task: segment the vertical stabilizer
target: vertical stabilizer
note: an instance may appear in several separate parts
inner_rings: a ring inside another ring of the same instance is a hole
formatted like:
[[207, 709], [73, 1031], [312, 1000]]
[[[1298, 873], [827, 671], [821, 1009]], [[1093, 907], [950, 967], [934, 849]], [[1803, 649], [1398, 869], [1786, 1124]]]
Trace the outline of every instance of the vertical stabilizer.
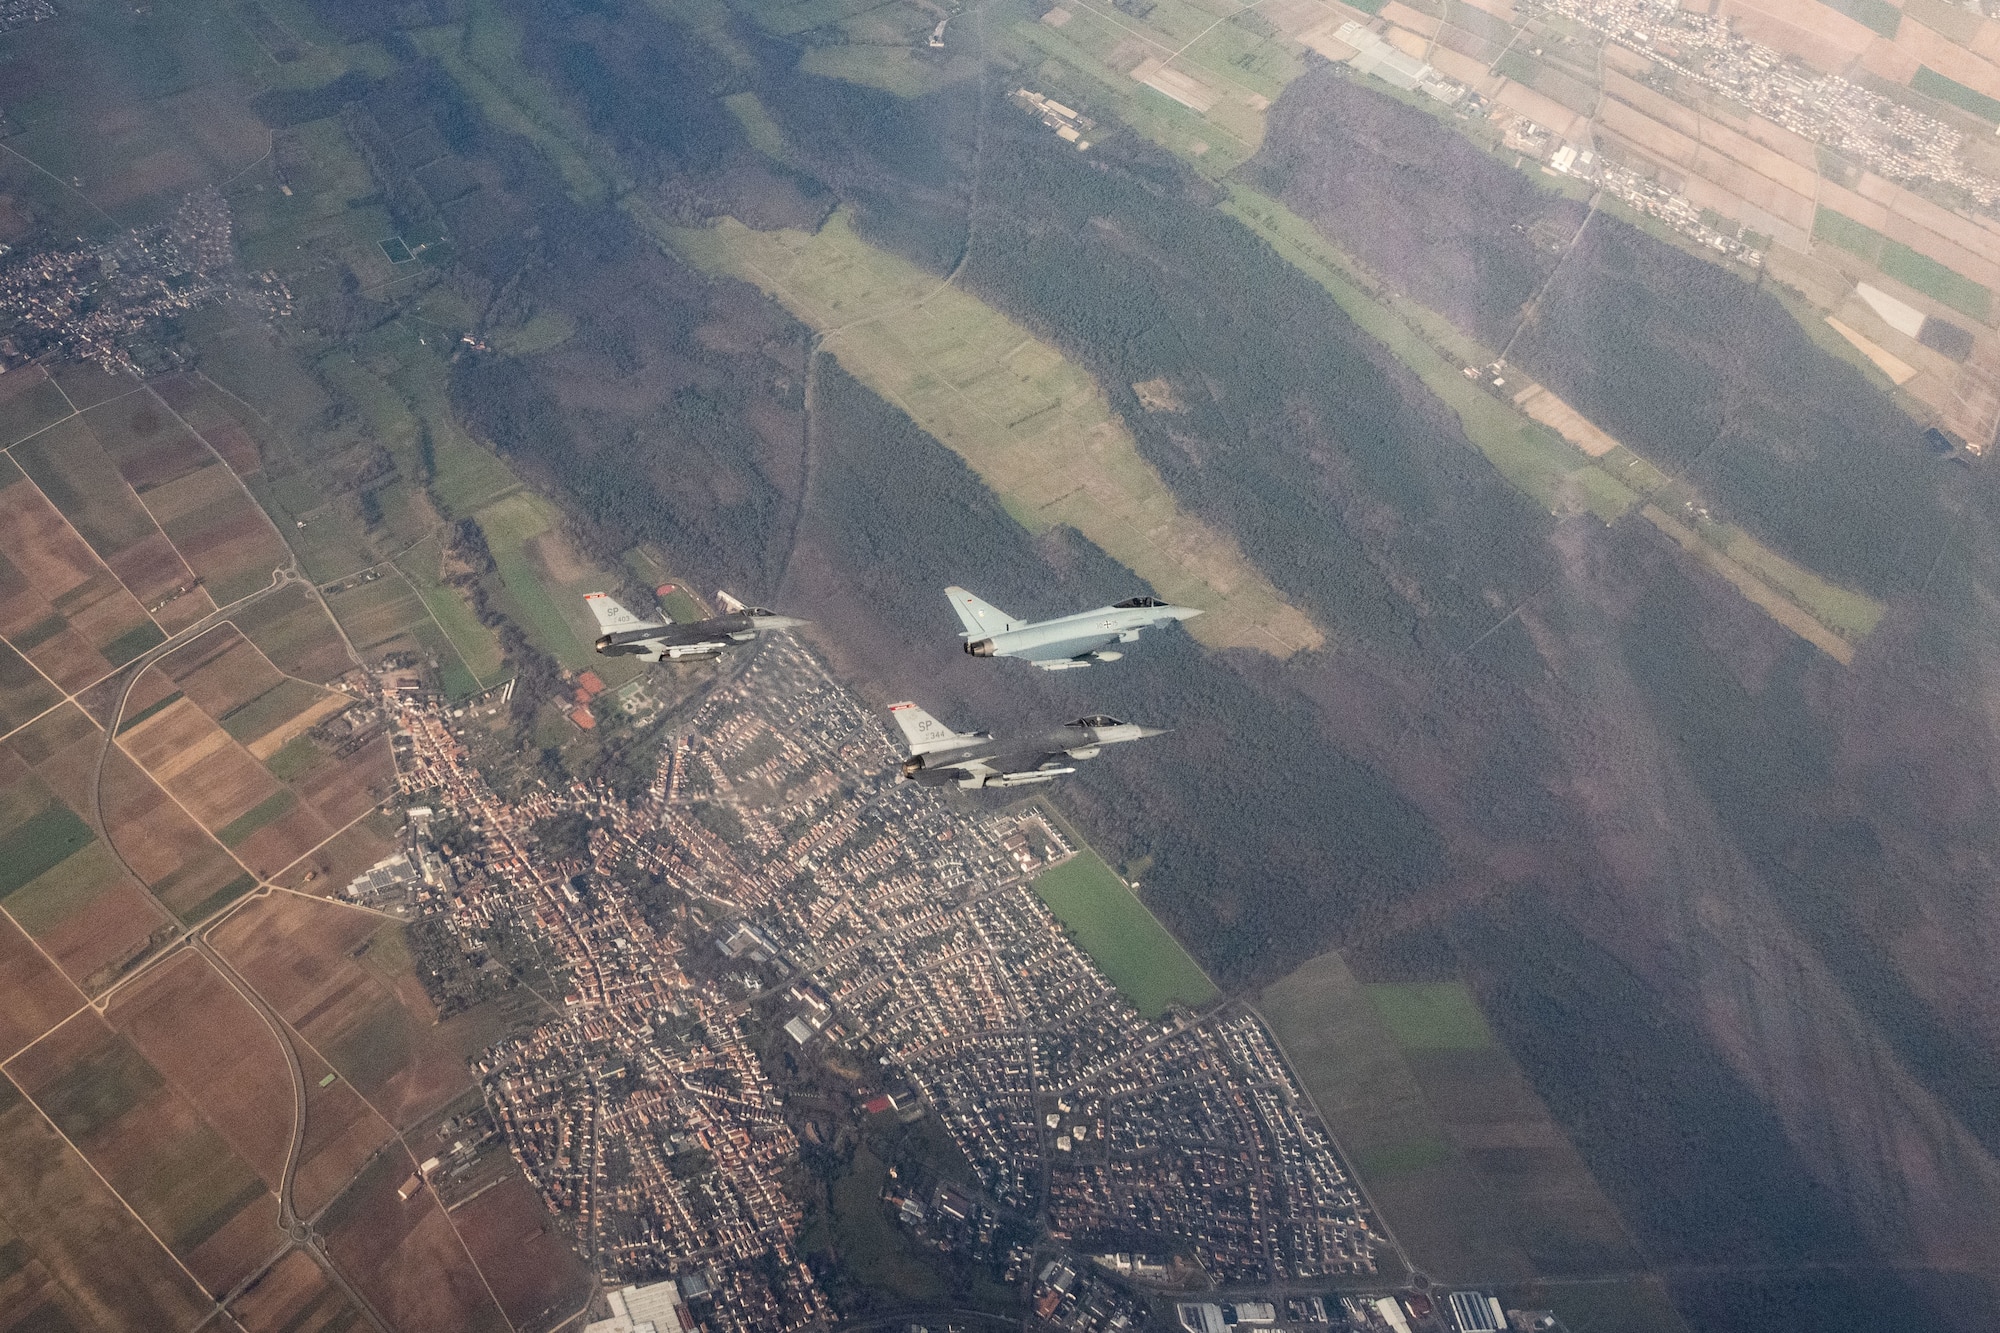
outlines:
[[965, 628], [963, 637], [981, 638], [1021, 628], [1024, 624], [995, 607], [974, 596], [962, 587], [952, 586], [945, 590], [955, 611]]
[[585, 599], [603, 634], [614, 634], [661, 627], [661, 622], [643, 621], [608, 594], [601, 592], [585, 593]]
[[902, 702], [891, 705], [890, 712], [903, 734], [912, 755], [920, 755], [951, 747], [962, 741], [974, 739], [971, 735], [955, 733], [912, 702]]

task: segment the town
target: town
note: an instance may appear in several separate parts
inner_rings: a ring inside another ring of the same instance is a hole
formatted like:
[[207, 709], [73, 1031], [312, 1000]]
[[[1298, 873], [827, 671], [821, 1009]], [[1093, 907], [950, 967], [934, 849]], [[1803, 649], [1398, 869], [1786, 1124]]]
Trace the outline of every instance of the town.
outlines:
[[[973, 808], [894, 778], [896, 753], [877, 720], [797, 642], [773, 635], [674, 718], [653, 785], [629, 805], [579, 783], [504, 800], [479, 772], [467, 743], [482, 704], [450, 708], [403, 676], [384, 677], [411, 814], [410, 853], [348, 886], [351, 898], [410, 892], [418, 914], [445, 921], [465, 952], [479, 956], [511, 921], [527, 925], [548, 999], [558, 1017], [501, 1040], [478, 1065], [492, 1119], [548, 1206], [608, 1283], [631, 1282], [607, 1327], [637, 1328], [640, 1307], [662, 1332], [828, 1327], [836, 1314], [800, 1240], [805, 1209], [791, 1187], [802, 1150], [836, 1142], [857, 1120], [906, 1125], [932, 1116], [971, 1170], [965, 1179], [888, 1171], [878, 1206], [925, 1247], [961, 1257], [1017, 1291], [1046, 1326], [1085, 1330], [1146, 1326], [1154, 1299], [1194, 1286], [1233, 1293], [1231, 1304], [1184, 1304], [1179, 1320], [1269, 1323], [1283, 1307], [1302, 1324], [1342, 1322], [1334, 1291], [1364, 1291], [1384, 1263], [1385, 1238], [1351, 1173], [1260, 1019], [1231, 1004], [1143, 1019], [1073, 943], [1032, 888], [1032, 874], [1076, 850], [1039, 807]], [[549, 849], [541, 837], [566, 821], [586, 835]]]
[[1545, 11], [1593, 28], [1615, 44], [1638, 53], [1688, 79], [1891, 180], [1942, 187], [1991, 212], [2000, 201], [2000, 183], [1970, 168], [1961, 157], [1964, 134], [1939, 120], [1835, 74], [1809, 75], [1779, 52], [1738, 35], [1728, 19], [1690, 11], [1671, 0], [1537, 0]]
[[237, 272], [230, 209], [214, 187], [189, 195], [165, 224], [129, 231], [105, 244], [48, 247], [0, 263], [0, 309], [9, 316], [0, 326], [0, 371], [50, 353], [95, 364], [107, 372], [142, 373], [172, 364], [173, 351], [148, 346], [147, 338], [174, 316], [220, 300], [241, 298], [271, 317], [290, 313], [293, 299], [283, 283], [269, 272], [246, 279]]

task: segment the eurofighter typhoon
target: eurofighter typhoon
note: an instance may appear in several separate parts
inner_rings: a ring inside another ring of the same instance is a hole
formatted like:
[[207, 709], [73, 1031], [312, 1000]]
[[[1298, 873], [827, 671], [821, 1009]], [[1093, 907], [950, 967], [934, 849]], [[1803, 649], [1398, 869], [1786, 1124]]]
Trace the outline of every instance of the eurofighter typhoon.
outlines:
[[953, 784], [963, 788], [1002, 788], [1046, 782], [1075, 771], [1075, 762], [1096, 757], [1103, 746], [1164, 734], [1163, 730], [1129, 724], [1108, 716], [1088, 716], [1040, 734], [1012, 740], [996, 740], [988, 733], [954, 733], [912, 702], [892, 704], [890, 711], [906, 739], [910, 755], [900, 766], [899, 779], [930, 786]]
[[1135, 642], [1143, 630], [1202, 615], [1200, 609], [1170, 605], [1153, 597], [1139, 596], [1109, 606], [1041, 622], [1022, 622], [976, 597], [962, 587], [952, 586], [945, 591], [963, 625], [964, 652], [977, 657], [1008, 657], [1024, 659], [1045, 670], [1073, 669], [1120, 659], [1121, 652], [1110, 650], [1110, 644]]
[[756, 639], [761, 632], [793, 628], [808, 623], [800, 619], [778, 615], [763, 608], [749, 607], [726, 593], [717, 594], [727, 614], [685, 624], [643, 621], [605, 592], [591, 592], [584, 596], [602, 632], [594, 644], [597, 654], [609, 656], [634, 655], [653, 662], [679, 662], [714, 659], [728, 649]]

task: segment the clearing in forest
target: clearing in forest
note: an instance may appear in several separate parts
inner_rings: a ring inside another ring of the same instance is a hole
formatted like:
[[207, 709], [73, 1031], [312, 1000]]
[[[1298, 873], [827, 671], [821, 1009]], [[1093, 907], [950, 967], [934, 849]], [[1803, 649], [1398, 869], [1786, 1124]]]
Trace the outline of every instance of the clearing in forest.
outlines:
[[999, 312], [914, 265], [866, 243], [838, 212], [815, 235], [793, 230], [758, 232], [729, 219], [707, 230], [662, 229], [666, 241], [693, 264], [754, 283], [823, 335], [823, 350], [967, 461], [1022, 525], [1036, 532], [1061, 524], [1079, 531], [1168, 599], [1209, 612], [1187, 626], [1208, 647], [1252, 647], [1282, 658], [1324, 644], [1322, 631], [1274, 587], [1228, 536], [1182, 510], [1093, 379], [1054, 348]]

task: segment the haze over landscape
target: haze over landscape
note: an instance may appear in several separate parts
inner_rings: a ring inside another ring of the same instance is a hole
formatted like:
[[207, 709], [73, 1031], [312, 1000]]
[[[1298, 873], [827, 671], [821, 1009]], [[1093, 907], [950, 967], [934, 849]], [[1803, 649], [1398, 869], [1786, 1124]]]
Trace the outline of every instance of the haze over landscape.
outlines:
[[[1978, 4], [1880, 0], [1061, 0], [0, 0], [0, 1330], [298, 1330], [1315, 1329], [1690, 1333], [2000, 1326], [2000, 484], [2000, 21]], [[888, 705], [913, 699], [950, 730], [1041, 737], [1075, 718], [1161, 729], [1015, 793], [913, 784]], [[1197, 610], [1073, 671], [965, 653], [947, 584], [1033, 622], [1146, 596]], [[798, 619], [682, 663], [603, 651], [587, 592], [684, 627], [727, 610], [716, 589]]]

